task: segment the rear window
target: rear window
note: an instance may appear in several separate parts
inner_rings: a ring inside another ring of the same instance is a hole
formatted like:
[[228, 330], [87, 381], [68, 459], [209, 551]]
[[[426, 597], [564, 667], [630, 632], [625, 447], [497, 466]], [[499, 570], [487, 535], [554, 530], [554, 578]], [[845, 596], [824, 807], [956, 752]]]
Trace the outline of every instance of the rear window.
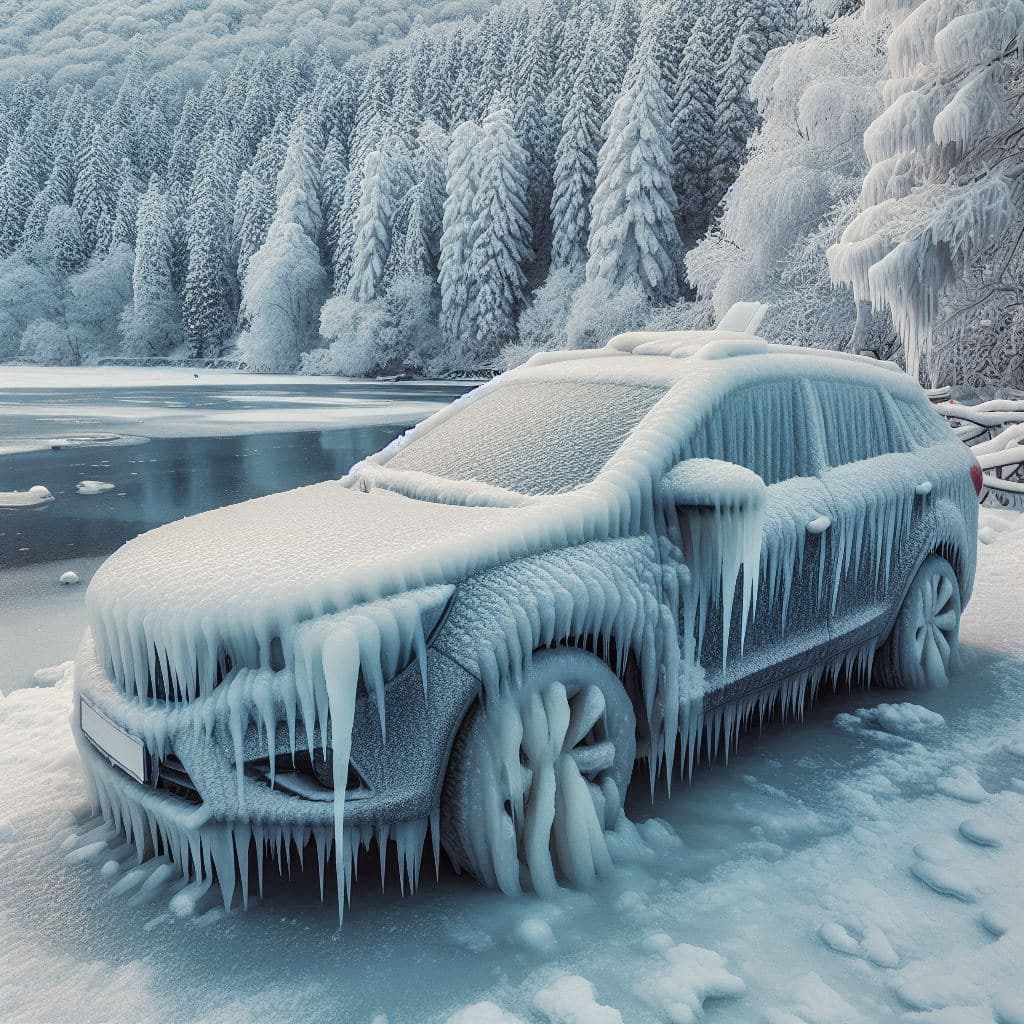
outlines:
[[639, 422], [666, 391], [664, 386], [633, 384], [558, 381], [514, 383], [499, 387], [469, 403], [465, 408], [404, 447], [388, 463], [389, 469], [416, 471], [451, 480], [473, 480], [528, 495], [566, 493], [593, 480]]
[[925, 447], [937, 443], [947, 442], [956, 439], [947, 420], [923, 397], [919, 402], [897, 399], [895, 403], [905, 423], [907, 431], [916, 447]]

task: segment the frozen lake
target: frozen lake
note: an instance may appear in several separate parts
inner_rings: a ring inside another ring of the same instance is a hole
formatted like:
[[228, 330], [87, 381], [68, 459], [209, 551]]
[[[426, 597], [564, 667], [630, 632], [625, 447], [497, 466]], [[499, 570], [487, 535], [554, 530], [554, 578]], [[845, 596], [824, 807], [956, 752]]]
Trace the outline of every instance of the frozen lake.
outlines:
[[[102, 560], [125, 541], [151, 528], [202, 511], [344, 474], [354, 462], [379, 449], [413, 423], [466, 390], [466, 384], [380, 383], [258, 377], [202, 371], [198, 381], [191, 371], [58, 370], [0, 367], [0, 492], [23, 491], [39, 483], [50, 490], [56, 500], [33, 509], [0, 508], [0, 690], [9, 691], [28, 682], [36, 667], [72, 657], [83, 623], [84, 586], [63, 587], [57, 581], [66, 568], [76, 571], [85, 585]], [[110, 490], [80, 495], [76, 485], [85, 480], [114, 484]], [[70, 446], [51, 449], [53, 439]]]

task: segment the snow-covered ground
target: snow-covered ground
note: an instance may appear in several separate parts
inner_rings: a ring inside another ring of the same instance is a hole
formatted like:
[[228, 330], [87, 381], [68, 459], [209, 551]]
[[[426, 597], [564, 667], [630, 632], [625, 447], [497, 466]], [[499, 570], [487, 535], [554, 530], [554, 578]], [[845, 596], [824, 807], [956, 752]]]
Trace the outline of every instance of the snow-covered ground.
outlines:
[[1021, 1024], [1024, 1014], [1024, 661], [1018, 613], [1024, 570], [1024, 533], [1005, 514], [984, 515], [977, 590], [963, 621], [964, 664], [950, 689], [909, 694], [861, 691], [822, 698], [803, 722], [748, 735], [727, 765], [702, 766], [692, 781], [650, 802], [638, 777], [629, 806], [646, 846], [591, 893], [565, 892], [551, 902], [499, 897], [443, 870], [410, 897], [375, 889], [369, 864], [339, 934], [332, 900], [319, 904], [315, 869], [269, 885], [262, 902], [226, 915], [209, 895], [192, 911], [155, 864], [134, 875], [128, 852], [102, 834], [84, 835], [81, 769], [68, 732], [69, 682], [63, 672], [41, 673], [37, 686], [0, 698], [0, 1017], [6, 1022], [292, 1021], [484, 1024], [637, 1024], [704, 1020], [734, 1024]]

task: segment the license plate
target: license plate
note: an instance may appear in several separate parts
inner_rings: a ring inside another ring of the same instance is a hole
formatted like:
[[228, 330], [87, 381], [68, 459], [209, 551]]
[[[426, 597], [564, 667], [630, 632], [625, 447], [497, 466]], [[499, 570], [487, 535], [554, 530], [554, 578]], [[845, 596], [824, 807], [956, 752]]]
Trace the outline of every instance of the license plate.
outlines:
[[81, 727], [83, 732], [102, 754], [132, 777], [141, 783], [146, 783], [148, 760], [145, 746], [142, 741], [121, 727], [83, 697], [81, 701]]

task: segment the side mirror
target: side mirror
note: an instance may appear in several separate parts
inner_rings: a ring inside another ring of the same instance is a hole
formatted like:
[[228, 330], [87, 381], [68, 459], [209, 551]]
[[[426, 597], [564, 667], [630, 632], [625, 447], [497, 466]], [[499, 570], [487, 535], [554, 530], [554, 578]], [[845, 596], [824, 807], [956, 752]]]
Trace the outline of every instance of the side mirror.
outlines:
[[722, 512], [726, 511], [752, 514], [759, 518], [763, 510], [767, 488], [761, 477], [747, 468], [714, 459], [696, 458], [680, 462], [662, 478], [663, 496], [681, 511], [685, 509]]

